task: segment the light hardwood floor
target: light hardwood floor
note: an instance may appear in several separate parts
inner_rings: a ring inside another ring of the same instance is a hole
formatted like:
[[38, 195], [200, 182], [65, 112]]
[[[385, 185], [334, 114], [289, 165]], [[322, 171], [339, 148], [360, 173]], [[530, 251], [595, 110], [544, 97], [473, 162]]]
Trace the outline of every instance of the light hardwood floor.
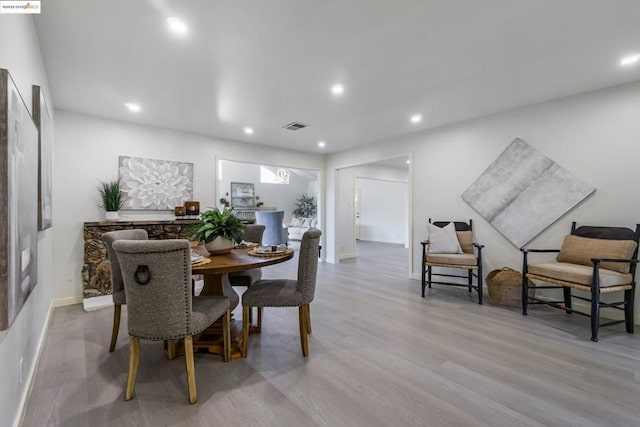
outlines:
[[[140, 367], [133, 401], [123, 401], [127, 367], [128, 343], [125, 308], [116, 352], [109, 354], [112, 309], [84, 313], [79, 305], [55, 309], [23, 426], [238, 426], [405, 426], [640, 426], [640, 335], [627, 335], [622, 325], [602, 329], [600, 343], [590, 342], [588, 319], [542, 308], [534, 308], [526, 318], [517, 310], [478, 304], [465, 289], [435, 286], [421, 299], [419, 281], [407, 279], [407, 249], [394, 245], [359, 242], [358, 253], [363, 256], [338, 265], [320, 264], [316, 297], [310, 308], [314, 333], [309, 337], [310, 357], [301, 358], [296, 309], [265, 309], [262, 334], [250, 336], [249, 358], [225, 363], [216, 355], [196, 354], [196, 373], [199, 401], [195, 406], [188, 405], [184, 359], [169, 361], [162, 356], [162, 343], [141, 341]], [[266, 277], [295, 277], [297, 261], [263, 269]]]

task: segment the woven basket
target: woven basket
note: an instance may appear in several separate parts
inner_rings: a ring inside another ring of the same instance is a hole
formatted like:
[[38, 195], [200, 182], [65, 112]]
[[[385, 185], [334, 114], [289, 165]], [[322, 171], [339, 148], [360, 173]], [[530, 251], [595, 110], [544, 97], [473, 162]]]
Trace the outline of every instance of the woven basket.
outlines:
[[[516, 270], [506, 267], [503, 268], [491, 271], [486, 278], [489, 296], [489, 303], [493, 305], [500, 305], [514, 307], [522, 307], [522, 273]], [[529, 279], [528, 284], [530, 297], [535, 297], [535, 284]]]

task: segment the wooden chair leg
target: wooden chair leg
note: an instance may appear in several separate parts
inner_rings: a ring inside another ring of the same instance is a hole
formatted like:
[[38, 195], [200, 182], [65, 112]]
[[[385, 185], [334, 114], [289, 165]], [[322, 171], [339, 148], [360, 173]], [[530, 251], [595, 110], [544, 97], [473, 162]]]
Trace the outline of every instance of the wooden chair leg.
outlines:
[[131, 399], [133, 395], [134, 391], [138, 367], [139, 361], [139, 356], [140, 342], [138, 337], [130, 336], [129, 361], [129, 365], [125, 397], [126, 402]]
[[118, 335], [121, 316], [121, 304], [114, 304], [114, 311], [113, 324], [112, 335], [109, 349], [109, 353], [114, 351]]
[[248, 348], [249, 326], [249, 322], [248, 315], [249, 317], [249, 312], [251, 308], [243, 305], [242, 326], [242, 333], [241, 352], [242, 358], [246, 358], [248, 354]]
[[166, 346], [166, 356], [168, 360], [172, 360], [175, 359], [176, 355], [176, 341], [174, 340], [165, 340]]
[[308, 341], [307, 337], [306, 316], [306, 312], [305, 305], [299, 306], [299, 324], [301, 344], [302, 353], [303, 357], [308, 357]]
[[572, 312], [572, 305], [571, 288], [565, 286], [564, 288], [563, 286], [563, 295], [564, 299], [565, 311], [566, 313], [571, 314]]
[[[231, 358], [231, 350], [230, 317], [230, 313], [228, 309], [223, 318], [223, 335], [224, 357], [224, 362], [230, 362]], [[244, 324], [244, 319], [243, 322]]]
[[195, 377], [194, 355], [193, 350], [193, 336], [186, 336], [184, 339], [184, 346], [186, 366], [188, 387], [189, 403], [194, 405], [197, 401], [197, 393]]
[[307, 334], [311, 334], [312, 332], [310, 314], [310, 304], [306, 304], [306, 318]]
[[257, 326], [255, 332], [257, 333], [261, 333], [262, 321], [263, 311], [263, 307], [258, 307], [257, 310], [257, 317], [258, 315], [257, 322]]

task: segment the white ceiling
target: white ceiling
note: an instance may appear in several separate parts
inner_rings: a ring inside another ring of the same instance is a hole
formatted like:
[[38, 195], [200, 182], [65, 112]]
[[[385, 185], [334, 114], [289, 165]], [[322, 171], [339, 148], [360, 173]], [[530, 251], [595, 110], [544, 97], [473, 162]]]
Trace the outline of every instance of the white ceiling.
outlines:
[[[640, 79], [640, 66], [621, 68], [618, 61], [626, 54], [640, 52], [640, 0], [320, 0], [57, 0], [44, 3], [42, 15], [34, 17], [56, 108], [222, 138], [313, 152], [334, 152], [404, 134], [533, 103]], [[166, 20], [171, 15], [186, 21], [190, 31], [182, 38], [168, 31]], [[342, 97], [334, 98], [328, 88], [337, 81], [347, 88]], [[295, 132], [281, 128], [294, 120], [311, 126]], [[141, 103], [142, 111], [133, 115], [123, 105], [130, 101]], [[409, 115], [420, 112], [425, 117], [419, 125], [409, 123]], [[252, 136], [243, 134], [245, 125], [256, 130]], [[319, 140], [327, 141], [325, 150], [316, 147]]]

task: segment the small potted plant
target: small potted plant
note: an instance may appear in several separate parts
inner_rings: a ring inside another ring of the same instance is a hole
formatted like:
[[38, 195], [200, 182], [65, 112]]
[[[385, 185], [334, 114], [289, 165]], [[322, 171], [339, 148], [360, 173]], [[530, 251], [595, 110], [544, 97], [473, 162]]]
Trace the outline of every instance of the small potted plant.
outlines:
[[192, 237], [204, 243], [205, 247], [209, 253], [214, 254], [228, 253], [232, 250], [236, 243], [241, 241], [246, 227], [236, 215], [234, 209], [221, 209], [215, 208], [201, 213], [200, 218], [191, 228], [191, 233]]
[[126, 200], [126, 198], [122, 189], [120, 179], [109, 181], [101, 181], [98, 186], [98, 190], [100, 197], [99, 207], [105, 210], [105, 220], [110, 221], [114, 221], [118, 219], [118, 212], [123, 206]]
[[222, 206], [224, 208], [228, 208], [230, 205], [229, 198], [228, 200], [229, 195], [228, 191], [226, 194], [225, 192], [225, 197], [221, 197], [219, 200], [219, 202]]

